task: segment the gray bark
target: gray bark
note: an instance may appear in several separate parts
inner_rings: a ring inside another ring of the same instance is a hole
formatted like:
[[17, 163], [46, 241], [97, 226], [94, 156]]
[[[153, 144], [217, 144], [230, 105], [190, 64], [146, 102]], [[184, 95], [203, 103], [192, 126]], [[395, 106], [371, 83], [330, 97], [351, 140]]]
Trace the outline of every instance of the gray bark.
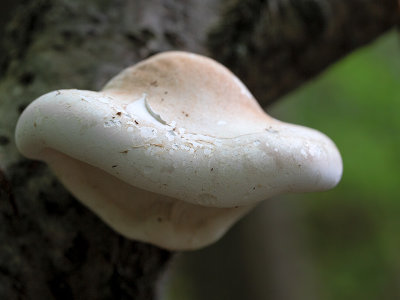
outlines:
[[265, 105], [301, 84], [350, 51], [369, 42], [395, 25], [398, 20], [396, 0], [345, 1], [325, 0], [290, 1], [266, 0], [221, 1], [125, 0], [106, 1], [100, 0], [38, 0], [25, 2], [11, 18], [6, 32], [1, 39], [0, 62], [0, 299], [153, 299], [157, 297], [157, 283], [174, 254], [150, 245], [124, 239], [110, 229], [66, 191], [43, 163], [22, 159], [15, 147], [13, 133], [19, 114], [33, 99], [49, 91], [64, 88], [99, 90], [107, 80], [124, 68], [157, 52], [175, 49], [207, 54], [221, 61], [243, 78], [257, 98]]
[[233, 1], [226, 8], [218, 26], [210, 34], [208, 44], [215, 58], [226, 65], [242, 79], [263, 105], [271, 103], [321, 72], [331, 64], [357, 48], [370, 42], [392, 27], [399, 21], [399, 11], [398, 2], [394, 0], [352, 0], [348, 1], [322, 0], [245, 0], [243, 1]]

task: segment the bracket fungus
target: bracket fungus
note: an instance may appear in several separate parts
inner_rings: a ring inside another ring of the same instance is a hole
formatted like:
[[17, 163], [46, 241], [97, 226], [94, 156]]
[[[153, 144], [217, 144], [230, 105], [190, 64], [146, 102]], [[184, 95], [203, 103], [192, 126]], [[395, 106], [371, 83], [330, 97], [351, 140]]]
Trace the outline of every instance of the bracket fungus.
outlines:
[[115, 77], [99, 92], [79, 90], [59, 90], [43, 95], [28, 106], [19, 119], [16, 130], [17, 147], [25, 157], [46, 161], [66, 187], [82, 202], [113, 228], [126, 237], [154, 244], [164, 248], [178, 250], [196, 249], [208, 245], [222, 236], [231, 225], [260, 201], [282, 193], [320, 191], [334, 187], [341, 178], [342, 170], [341, 156], [333, 142], [323, 134], [315, 130], [278, 121], [265, 113], [242, 82], [223, 66], [209, 58], [183, 52], [168, 52], [156, 55], [125, 70]]

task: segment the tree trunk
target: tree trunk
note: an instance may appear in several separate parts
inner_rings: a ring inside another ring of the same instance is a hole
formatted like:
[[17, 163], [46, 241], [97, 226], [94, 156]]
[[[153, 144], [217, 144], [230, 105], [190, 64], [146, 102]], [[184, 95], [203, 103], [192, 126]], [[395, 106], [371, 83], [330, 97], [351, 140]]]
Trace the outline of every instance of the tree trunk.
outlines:
[[0, 299], [156, 299], [158, 292], [157, 283], [174, 254], [154, 246], [124, 239], [110, 229], [66, 191], [43, 163], [23, 159], [16, 150], [13, 133], [20, 113], [32, 100], [49, 91], [64, 88], [99, 90], [108, 80], [122, 69], [158, 52], [175, 49], [195, 52], [212, 56], [226, 65], [240, 76], [263, 105], [270, 103], [320, 72], [348, 52], [369, 42], [395, 25], [398, 20], [397, 0], [360, 0], [346, 1], [324, 0], [236, 0], [232, 1], [192, 0], [117, 0], [113, 1], [91, 0], [33, 0], [23, 2], [11, 19], [0, 44]]

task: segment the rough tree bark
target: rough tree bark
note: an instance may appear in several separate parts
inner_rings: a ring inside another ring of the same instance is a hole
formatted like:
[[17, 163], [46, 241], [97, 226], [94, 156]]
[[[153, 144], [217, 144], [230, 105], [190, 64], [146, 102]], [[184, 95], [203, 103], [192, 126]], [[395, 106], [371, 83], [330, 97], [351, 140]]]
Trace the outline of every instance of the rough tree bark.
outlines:
[[397, 0], [360, 0], [346, 1], [324, 0], [239, 0], [229, 1], [117, 0], [113, 1], [93, 0], [26, 0], [10, 20], [6, 34], [2, 36], [0, 55], [0, 299], [155, 299], [157, 295], [157, 282], [174, 254], [153, 246], [125, 239], [116, 234], [71, 196], [58, 182], [43, 163], [23, 159], [16, 151], [13, 134], [18, 115], [29, 102], [45, 92], [61, 88], [99, 89], [110, 78], [122, 69], [154, 53], [172, 49], [187, 50], [212, 56], [228, 66], [242, 78], [263, 105], [270, 103], [320, 72], [330, 64], [349, 52], [369, 42], [395, 25], [398, 20]]

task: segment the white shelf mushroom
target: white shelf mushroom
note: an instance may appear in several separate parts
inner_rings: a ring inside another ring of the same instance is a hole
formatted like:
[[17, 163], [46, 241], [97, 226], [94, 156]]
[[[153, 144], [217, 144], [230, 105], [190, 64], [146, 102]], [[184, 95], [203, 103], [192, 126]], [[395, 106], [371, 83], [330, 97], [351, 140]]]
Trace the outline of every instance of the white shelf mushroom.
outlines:
[[51, 92], [32, 102], [20, 117], [16, 131], [16, 142], [21, 153], [30, 158], [46, 161], [66, 187], [81, 201], [113, 228], [126, 237], [154, 244], [169, 249], [195, 249], [208, 245], [222, 236], [232, 224], [260, 201], [281, 193], [319, 191], [334, 187], [342, 176], [342, 161], [337, 148], [329, 138], [315, 130], [278, 121], [265, 114], [246, 87], [227, 69], [209, 58], [182, 52], [166, 52], [152, 57], [125, 70], [110, 81], [102, 91], [62, 90]]

